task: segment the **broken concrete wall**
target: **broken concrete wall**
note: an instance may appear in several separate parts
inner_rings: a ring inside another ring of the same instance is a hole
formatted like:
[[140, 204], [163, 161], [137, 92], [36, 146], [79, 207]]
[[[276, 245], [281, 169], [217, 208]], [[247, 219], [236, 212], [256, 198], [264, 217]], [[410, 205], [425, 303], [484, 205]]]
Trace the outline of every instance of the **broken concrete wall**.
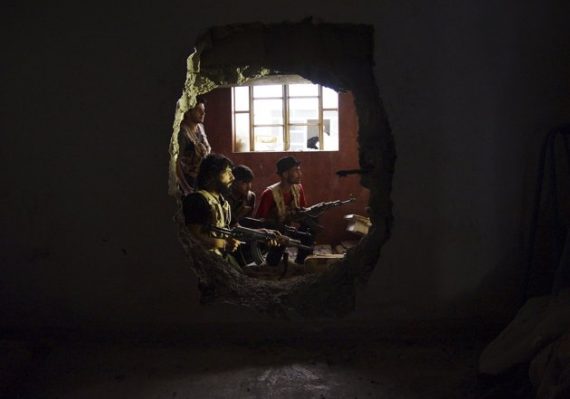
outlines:
[[[345, 315], [354, 308], [355, 282], [366, 283], [377, 262], [381, 246], [388, 240], [392, 223], [390, 193], [395, 156], [393, 140], [373, 76], [372, 26], [322, 23], [309, 19], [299, 23], [263, 24], [243, 24], [211, 29], [196, 41], [196, 51], [189, 57], [187, 78], [183, 95], [179, 101], [175, 121], [181, 120], [188, 108], [195, 105], [197, 96], [218, 87], [245, 83], [256, 78], [273, 74], [296, 75], [339, 91], [350, 91], [353, 95], [359, 119], [358, 143], [360, 166], [370, 172], [361, 176], [361, 184], [370, 189], [369, 216], [374, 225], [356, 249], [348, 251], [344, 259], [323, 273], [271, 282], [263, 282], [231, 272], [225, 264], [209, 256], [189, 235], [181, 217], [177, 219], [181, 236], [190, 264], [197, 273], [203, 301], [223, 301], [252, 307], [271, 314], [289, 317], [291, 313], [312, 318], [333, 315]], [[179, 201], [180, 195], [176, 189], [175, 165], [178, 152], [178, 130], [175, 125], [171, 141], [170, 190]]]
[[569, 118], [568, 96], [567, 3], [554, 1], [480, 3], [466, 0], [449, 3], [355, 1], [329, 4], [309, 0], [298, 4], [287, 2], [187, 2], [176, 6], [143, 4], [133, 8], [117, 4], [112, 8], [85, 9], [84, 5], [34, 7], [21, 3], [3, 11], [4, 41], [0, 191], [1, 314], [3, 326], [109, 327], [114, 325], [181, 326], [212, 322], [265, 321], [257, 313], [222, 305], [203, 307], [198, 302], [197, 281], [187, 265], [172, 218], [177, 205], [167, 193], [169, 146], [175, 102], [180, 98], [186, 75], [186, 60], [197, 37], [212, 26], [251, 22], [272, 23], [301, 20], [311, 14], [328, 22], [373, 24], [375, 75], [399, 152], [393, 186], [395, 223], [391, 238], [365, 290], [357, 296], [355, 319], [381, 321], [390, 318], [411, 319], [477, 317], [488, 321], [515, 313], [517, 298], [537, 147], [543, 133]]

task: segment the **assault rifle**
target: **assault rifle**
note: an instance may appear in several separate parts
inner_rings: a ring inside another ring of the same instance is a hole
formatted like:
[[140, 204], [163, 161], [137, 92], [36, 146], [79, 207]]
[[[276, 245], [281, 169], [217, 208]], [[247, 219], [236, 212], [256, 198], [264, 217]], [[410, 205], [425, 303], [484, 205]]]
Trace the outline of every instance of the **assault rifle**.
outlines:
[[[270, 229], [279, 231], [282, 235], [287, 236], [290, 240], [308, 243], [313, 243], [313, 236], [310, 232], [300, 231], [294, 227], [290, 226], [270, 220], [264, 219], [257, 219], [249, 217], [244, 217], [238, 222], [243, 226], [255, 229]], [[259, 265], [264, 263], [268, 248], [262, 245], [258, 245], [258, 241], [249, 241], [249, 252], [254, 262]], [[304, 245], [297, 248], [305, 249], [312, 253], [313, 247], [309, 245]], [[285, 257], [286, 252], [284, 254]]]
[[338, 200], [326, 202], [320, 202], [309, 207], [298, 210], [292, 215], [292, 221], [299, 223], [308, 227], [316, 231], [321, 230], [324, 228], [318, 224], [318, 218], [326, 211], [330, 209], [344, 205], [355, 201], [357, 198], [352, 197], [346, 200]]
[[259, 229], [264, 228], [269, 229], [276, 230], [285, 235], [290, 237], [303, 238], [309, 237], [312, 235], [308, 232], [300, 231], [294, 227], [272, 221], [265, 219], [257, 219], [249, 217], [245, 217], [240, 220], [240, 224], [247, 227], [255, 229]]
[[278, 241], [282, 240], [286, 241], [282, 244], [289, 247], [295, 247], [309, 251], [313, 251], [313, 247], [307, 246], [301, 243], [301, 241], [285, 236], [278, 237], [278, 235], [269, 231], [266, 231], [248, 228], [242, 226], [238, 226], [230, 228], [223, 228], [210, 225], [208, 229], [212, 232], [215, 232], [225, 237], [230, 237], [240, 241], [248, 242], [255, 241], [268, 242], [274, 240]]

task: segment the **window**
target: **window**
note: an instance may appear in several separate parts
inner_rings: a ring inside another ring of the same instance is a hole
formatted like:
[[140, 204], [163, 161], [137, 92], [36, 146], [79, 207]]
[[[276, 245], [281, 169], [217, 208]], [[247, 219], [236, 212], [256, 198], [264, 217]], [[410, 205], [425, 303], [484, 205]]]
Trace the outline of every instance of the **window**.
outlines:
[[315, 84], [270, 84], [268, 85], [238, 86], [232, 88], [232, 103], [234, 152], [309, 151], [339, 151], [339, 126], [338, 93], [331, 89]]

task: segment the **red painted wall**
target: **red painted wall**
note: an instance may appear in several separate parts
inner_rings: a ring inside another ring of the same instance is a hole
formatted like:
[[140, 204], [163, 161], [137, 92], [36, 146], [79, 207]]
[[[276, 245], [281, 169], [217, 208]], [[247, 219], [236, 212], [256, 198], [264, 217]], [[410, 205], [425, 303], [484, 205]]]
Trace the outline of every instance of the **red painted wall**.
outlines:
[[309, 205], [317, 202], [348, 198], [351, 193], [357, 198], [355, 202], [329, 211], [321, 217], [320, 222], [326, 229], [317, 236], [317, 243], [337, 244], [342, 240], [351, 240], [358, 239], [357, 235], [345, 231], [346, 225], [343, 216], [350, 213], [366, 215], [365, 208], [368, 203], [368, 190], [359, 185], [359, 177], [353, 176], [340, 178], [334, 173], [338, 170], [358, 168], [358, 149], [357, 140], [358, 120], [351, 93], [340, 93], [339, 102], [340, 152], [296, 152], [248, 153], [232, 153], [231, 88], [219, 88], [205, 95], [207, 102], [207, 110], [205, 122], [207, 136], [214, 152], [222, 153], [229, 157], [235, 164], [244, 164], [250, 167], [256, 176], [253, 189], [259, 197], [264, 188], [278, 181], [275, 164], [278, 159], [287, 155], [293, 155], [302, 162], [301, 166], [303, 174], [302, 182]]

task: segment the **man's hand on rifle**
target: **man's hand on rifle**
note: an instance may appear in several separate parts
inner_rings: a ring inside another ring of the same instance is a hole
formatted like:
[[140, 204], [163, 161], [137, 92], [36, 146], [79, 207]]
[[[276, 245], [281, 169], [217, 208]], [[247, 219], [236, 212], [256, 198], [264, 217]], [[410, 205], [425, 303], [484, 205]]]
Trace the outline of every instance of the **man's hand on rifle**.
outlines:
[[242, 242], [231, 237], [229, 237], [223, 240], [225, 241], [224, 247], [224, 251], [231, 253], [237, 250], [238, 246], [243, 243]]
[[272, 247], [278, 247], [276, 246], [286, 245], [287, 241], [287, 237], [281, 234], [279, 231], [275, 230], [267, 229], [264, 228], [259, 230], [263, 231], [266, 234], [274, 236], [275, 238], [267, 241], [267, 244]]

